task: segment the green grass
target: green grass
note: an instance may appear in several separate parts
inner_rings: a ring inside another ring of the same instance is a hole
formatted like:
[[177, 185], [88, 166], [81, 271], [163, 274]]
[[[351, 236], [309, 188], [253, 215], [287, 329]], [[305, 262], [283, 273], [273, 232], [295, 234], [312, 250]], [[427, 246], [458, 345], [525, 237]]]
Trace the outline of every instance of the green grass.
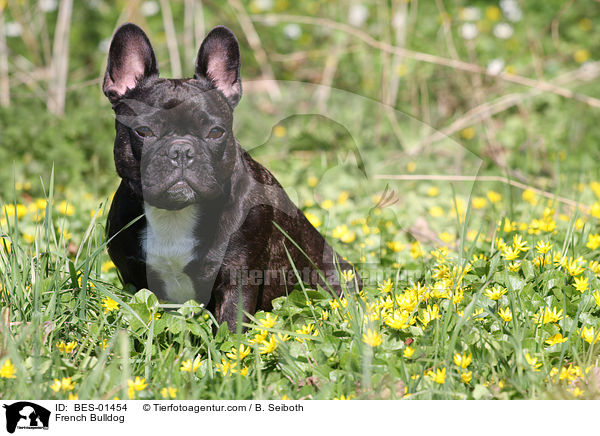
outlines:
[[[440, 207], [444, 215], [427, 218], [447, 244], [421, 243], [401, 231], [401, 213], [395, 222], [385, 216], [386, 209], [373, 208], [374, 199], [343, 194], [327, 211], [336, 218], [327, 234], [341, 253], [349, 253], [366, 282], [363, 292], [334, 300], [324, 289], [312, 290], [300, 285], [287, 297], [275, 300], [273, 313], [255, 313], [245, 333], [232, 334], [224, 325], [213, 335], [214, 318], [193, 301], [182, 305], [162, 304], [146, 289], [131, 295], [124, 292], [106, 255], [103, 224], [106, 209], [82, 193], [73, 198], [88, 198], [87, 202], [56, 201], [51, 180], [47, 200], [5, 205], [0, 266], [2, 270], [2, 375], [11, 375], [10, 364], [15, 366], [14, 378], [0, 378], [4, 398], [129, 398], [161, 398], [165, 388], [177, 388], [176, 397], [221, 399], [338, 398], [543, 398], [596, 397], [597, 336], [600, 331], [600, 295], [594, 292], [600, 288], [599, 243], [593, 242], [598, 223], [597, 201], [591, 188], [583, 187], [582, 199], [596, 207], [593, 216], [561, 216], [562, 206], [534, 195], [522, 200], [516, 189], [509, 208], [507, 196], [487, 192], [496, 203], [478, 198], [467, 212], [468, 198], [454, 197], [448, 186], [424, 186], [431, 196], [423, 201]], [[527, 250], [516, 254], [519, 264], [511, 272], [510, 249], [517, 234], [527, 241]], [[553, 245], [543, 264], [536, 246], [540, 241]], [[349, 219], [356, 210], [373, 210], [369, 218]], [[457, 243], [446, 223], [454, 221], [458, 235], [467, 234]], [[515, 213], [497, 226], [499, 211], [510, 209]], [[575, 288], [575, 280], [586, 277], [589, 286], [582, 292]], [[453, 361], [457, 353], [471, 361], [464, 369]], [[493, 300], [485, 294], [494, 287], [502, 290], [500, 300]], [[558, 315], [556, 320], [548, 315], [536, 323], [534, 316], [545, 310]], [[567, 341], [551, 345], [545, 341], [559, 333]], [[497, 311], [510, 308], [512, 320], [504, 321]], [[313, 217], [324, 210], [315, 205], [304, 208]], [[182, 370], [185, 361], [191, 367], [200, 362], [195, 371]], [[593, 332], [582, 338], [582, 329], [594, 328]], [[144, 379], [130, 389], [129, 380]], [[17, 198], [28, 198], [25, 192], [17, 192]]]
[[[235, 31], [241, 44], [245, 94], [235, 112], [235, 132], [242, 145], [277, 176], [292, 198], [334, 246], [355, 265], [366, 283], [362, 293], [335, 300], [326, 291], [298, 286], [276, 302], [272, 314], [254, 313], [245, 333], [232, 334], [224, 327], [215, 332], [212, 316], [192, 301], [180, 306], [158, 301], [147, 289], [133, 295], [125, 291], [106, 253], [104, 228], [110, 197], [118, 182], [112, 158], [114, 116], [98, 85], [107, 54], [98, 47], [112, 32], [126, 4], [106, 7], [97, 2], [78, 2], [73, 8], [66, 115], [61, 119], [46, 112], [45, 97], [49, 42], [57, 12], [47, 13], [29, 29], [32, 35], [8, 38], [11, 106], [0, 108], [0, 160], [5, 164], [0, 176], [0, 392], [1, 398], [159, 398], [173, 394], [180, 399], [378, 398], [443, 399], [468, 398], [598, 398], [600, 310], [600, 157], [597, 108], [585, 98], [600, 95], [600, 81], [581, 75], [585, 68], [597, 75], [599, 7], [588, 2], [536, 1], [519, 2], [523, 19], [512, 21], [491, 1], [366, 3], [367, 21], [355, 27], [380, 42], [412, 50], [400, 57], [368, 44], [355, 34], [333, 29], [331, 23], [349, 23], [349, 5], [343, 2], [243, 1], [283, 95], [275, 101], [249, 81], [265, 73], [245, 35], [238, 12], [218, 2], [202, 2], [205, 28], [224, 23]], [[162, 76], [169, 76], [169, 59], [162, 18], [159, 13], [142, 21], [156, 50]], [[494, 59], [504, 64], [498, 77], [419, 60], [409, 53], [430, 54], [487, 68]], [[500, 183], [457, 181], [454, 176], [504, 176], [547, 191], [547, 197]], [[551, 83], [574, 92], [573, 99], [511, 81], [506, 75]], [[22, 19], [38, 2], [9, 2], [3, 16], [6, 22]], [[183, 29], [184, 2], [172, 2], [175, 29]], [[514, 33], [507, 40], [493, 34], [498, 23], [509, 23]], [[461, 36], [468, 21], [479, 30], [470, 41]], [[295, 17], [302, 16], [299, 38], [289, 37]], [[479, 7], [479, 17], [469, 21], [464, 7]], [[422, 175], [415, 180], [392, 180], [384, 175]], [[188, 77], [194, 63], [188, 59], [181, 66]], [[316, 86], [331, 83], [326, 98]], [[448, 180], [428, 181], [426, 175], [443, 175]], [[278, 22], [266, 23], [263, 14], [274, 14]], [[514, 104], [497, 109], [510, 96]], [[449, 133], [437, 141], [435, 131]], [[527, 251], [515, 249], [526, 240]], [[314, 24], [313, 17], [331, 20]]]

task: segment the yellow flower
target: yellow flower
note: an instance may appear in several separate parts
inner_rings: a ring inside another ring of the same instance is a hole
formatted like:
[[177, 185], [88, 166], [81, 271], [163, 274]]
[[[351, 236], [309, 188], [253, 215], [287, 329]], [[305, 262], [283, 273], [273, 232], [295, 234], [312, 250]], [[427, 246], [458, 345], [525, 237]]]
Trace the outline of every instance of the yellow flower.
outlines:
[[550, 242], [538, 241], [535, 248], [538, 253], [543, 255], [547, 253], [551, 250], [553, 245]]
[[513, 238], [513, 249], [519, 252], [524, 251], [528, 251], [530, 247], [527, 247], [527, 241], [524, 241], [522, 235], [514, 235]]
[[337, 199], [338, 204], [342, 205], [346, 203], [349, 198], [350, 195], [348, 191], [342, 191], [339, 195]]
[[334, 202], [328, 198], [321, 203], [321, 207], [326, 210], [330, 209], [334, 206]]
[[392, 328], [397, 330], [404, 329], [408, 328], [410, 325], [412, 320], [409, 320], [409, 315], [407, 312], [403, 312], [398, 310], [395, 310], [392, 315], [386, 316], [384, 319], [385, 324]]
[[472, 358], [472, 353], [471, 353], [467, 356], [465, 353], [461, 354], [455, 353], [453, 358], [454, 364], [463, 369], [465, 369], [470, 365]]
[[72, 216], [74, 213], [74, 209], [73, 205], [64, 200], [59, 203], [58, 208], [59, 213], [63, 215]]
[[510, 263], [507, 265], [508, 270], [512, 272], [518, 272], [520, 268], [521, 264], [521, 262], [519, 261], [515, 261]]
[[0, 250], [5, 250], [6, 253], [10, 253], [11, 251], [11, 243], [10, 239], [4, 237], [0, 237]]
[[509, 291], [506, 289], [500, 286], [495, 286], [490, 289], [491, 288], [487, 288], [484, 292], [485, 295], [492, 300], [496, 301], [498, 300]]
[[5, 378], [16, 378], [16, 369], [14, 365], [12, 363], [10, 359], [7, 359], [4, 363], [0, 369], [0, 377]]
[[405, 248], [405, 244], [404, 244], [399, 241], [391, 241], [386, 243], [386, 246], [396, 253], [401, 251]]
[[[280, 343], [287, 342], [290, 338], [291, 337], [287, 334], [277, 333], [276, 336], [277, 341]], [[326, 313], [326, 311], [323, 312]], [[318, 334], [318, 331], [317, 332]]]
[[382, 342], [382, 338], [381, 334], [371, 329], [368, 329], [366, 333], [363, 333], [362, 339], [364, 343], [365, 343], [371, 347], [375, 347], [379, 346]]
[[569, 338], [564, 338], [561, 333], [557, 333], [557, 334], [549, 338], [544, 342], [548, 344], [548, 345], [553, 346], [553, 345], [566, 342], [568, 339]]
[[599, 199], [600, 197], [600, 183], [596, 181], [592, 181], [591, 183], [590, 181], [590, 187], [594, 193]]
[[523, 191], [522, 196], [523, 200], [531, 204], [531, 205], [535, 205], [537, 204], [537, 200], [535, 192], [530, 189], [525, 189], [527, 190]]
[[322, 221], [315, 215], [311, 213], [307, 212], [306, 211], [305, 215], [309, 222], [316, 228], [320, 227], [322, 225]]
[[265, 318], [259, 320], [259, 324], [263, 327], [267, 329], [273, 328], [275, 326], [277, 318], [277, 315], [272, 316], [271, 312], [267, 313]]
[[439, 195], [439, 189], [435, 186], [431, 186], [427, 191], [427, 195], [431, 197], [435, 197]]
[[600, 234], [590, 234], [588, 238], [588, 241], [585, 247], [595, 250], [599, 247], [600, 247]]
[[592, 211], [591, 209], [592, 215], [592, 216], [596, 218], [600, 218], [600, 203], [598, 202], [594, 202], [594, 203], [592, 206]]
[[591, 344], [593, 344], [597, 343], [600, 338], [600, 335], [596, 333], [594, 328], [595, 327], [592, 326], [588, 327], [583, 327], [581, 331], [581, 337], [587, 342]]
[[502, 15], [500, 9], [496, 6], [488, 6], [485, 11], [485, 14], [487, 18], [491, 21], [498, 21], [501, 17]]
[[574, 280], [575, 281], [574, 285], [576, 289], [582, 293], [586, 291], [589, 287], [589, 278], [585, 277], [586, 278], [581, 278], [575, 277]]
[[68, 400], [78, 400], [79, 398], [77, 394], [72, 394], [74, 393], [69, 392], [68, 396]]
[[260, 354], [269, 354], [274, 352], [277, 347], [278, 344], [276, 340], [274, 335], [271, 335], [268, 341], [264, 340], [259, 350]]
[[307, 180], [308, 186], [312, 188], [316, 187], [319, 181], [317, 177], [313, 176], [309, 176]]
[[494, 191], [491, 190], [487, 192], [487, 196], [488, 200], [492, 203], [499, 203], [502, 199], [502, 195]]
[[583, 63], [587, 61], [590, 57], [590, 52], [586, 49], [577, 49], [573, 55], [574, 60], [578, 63]]
[[343, 235], [340, 239], [342, 242], [347, 243], [352, 243], [356, 238], [356, 232], [355, 234], [354, 230]]
[[232, 360], [241, 360], [248, 356], [250, 352], [250, 347], [246, 347], [244, 344], [240, 344], [238, 349], [237, 350], [234, 346], [232, 349], [229, 353], [226, 353], [226, 356]]
[[62, 378], [61, 381], [62, 389], [65, 391], [70, 391], [74, 389], [75, 385], [71, 380], [70, 376], [66, 378]]
[[94, 218], [92, 217], [96, 216], [96, 218], [100, 218], [103, 214], [103, 210], [101, 209], [94, 209], [89, 212], [90, 218]]
[[435, 371], [431, 370], [427, 372], [427, 376], [434, 382], [439, 384], [443, 384], [445, 383], [446, 375], [446, 368], [441, 368], [443, 369], [438, 369], [434, 372]]
[[515, 249], [512, 247], [505, 246], [501, 248], [501, 256], [505, 258], [506, 260], [511, 261], [516, 260], [521, 252], [517, 249]]
[[469, 372], [462, 372], [461, 375], [461, 380], [463, 383], [468, 384], [472, 379], [472, 371], [467, 371]]
[[391, 291], [393, 284], [393, 283], [390, 278], [386, 280], [382, 282], [384, 283], [378, 283], [378, 287], [377, 290], [379, 290], [381, 292], [388, 293]]
[[280, 125], [276, 125], [273, 129], [273, 135], [278, 138], [284, 137], [286, 134], [286, 130], [285, 126]]
[[114, 264], [111, 260], [107, 260], [109, 261], [104, 262], [101, 267], [102, 272], [107, 272], [112, 269], [114, 269], [116, 268]]
[[50, 387], [52, 391], [57, 392], [59, 392], [61, 389], [61, 383], [59, 379], [55, 379], [53, 383], [52, 383]]
[[119, 303], [115, 301], [108, 297], [105, 297], [102, 301], [102, 305], [104, 308], [104, 313], [109, 313], [107, 312], [115, 311], [119, 309]]
[[574, 397], [578, 397], [582, 395], [584, 392], [583, 390], [578, 387], [575, 387], [572, 392], [572, 393]]
[[411, 243], [410, 253], [409, 253], [412, 258], [416, 259], [423, 256], [424, 252], [419, 242], [415, 241], [416, 242]]
[[574, 277], [583, 273], [585, 269], [584, 264], [581, 263], [582, 260], [583, 259], [579, 258], [568, 262], [566, 268], [570, 275]]
[[354, 241], [354, 240], [356, 236], [355, 232], [349, 230], [348, 226], [345, 224], [337, 226], [334, 230], [333, 229], [332, 235], [334, 238], [338, 238], [344, 242], [349, 242], [347, 243]]
[[407, 172], [411, 173], [415, 172], [415, 171], [417, 167], [416, 163], [413, 161], [409, 161], [406, 166]]
[[460, 287], [454, 290], [454, 294], [452, 297], [452, 303], [456, 305], [457, 304], [458, 304], [463, 300], [464, 296], [464, 288]]
[[512, 313], [510, 308], [508, 307], [507, 307], [503, 309], [499, 309], [498, 314], [502, 320], [506, 322], [510, 322], [512, 319]]
[[223, 357], [220, 364], [216, 364], [217, 370], [223, 374], [225, 377], [229, 373], [230, 375], [238, 371], [234, 368], [237, 366], [237, 362], [232, 363], [228, 361], [224, 358]]
[[[25, 232], [23, 234], [23, 238], [25, 241], [26, 242], [30, 244], [35, 240], [35, 236]], [[68, 237], [67, 239], [69, 239]]]
[[160, 392], [162, 397], [165, 399], [172, 399], [176, 398], [176, 395], [178, 390], [177, 388], [169, 387], [163, 387]]
[[408, 346], [404, 349], [403, 354], [403, 356], [406, 358], [411, 358], [413, 355], [415, 351], [416, 350], [412, 347]]
[[468, 140], [472, 139], [475, 135], [475, 129], [472, 127], [467, 127], [460, 132], [460, 134], [463, 138]]
[[75, 386], [70, 377], [66, 377], [68, 378], [56, 379], [54, 381], [50, 387], [54, 392], [65, 391], [65, 392], [73, 390]]
[[539, 313], [532, 316], [532, 318], [536, 324], [541, 324], [539, 325], [550, 323], [557, 322], [563, 319], [563, 313], [562, 309], [557, 312], [556, 306], [551, 310], [547, 307], [544, 309], [540, 309]]
[[438, 236], [443, 242], [447, 244], [452, 242], [455, 239], [453, 235], [447, 232], [443, 232], [438, 235]]
[[437, 218], [435, 217], [440, 217], [444, 215], [444, 213], [443, 209], [439, 206], [435, 206], [429, 209], [429, 213], [432, 217]]
[[[318, 330], [317, 330], [313, 332], [314, 327], [314, 323], [310, 323], [307, 325], [303, 325], [301, 329], [297, 329], [296, 332], [297, 333], [301, 335], [309, 335], [318, 336]], [[296, 338], [297, 341], [302, 343], [307, 338], [297, 337]]]
[[343, 271], [342, 272], [342, 276], [345, 282], [351, 282], [354, 280], [355, 276], [355, 274], [353, 270], [345, 270]]
[[599, 306], [600, 308], [600, 291], [596, 291], [591, 295], [593, 296], [595, 301], [598, 307]]
[[529, 353], [525, 353], [525, 358], [527, 362], [532, 368], [535, 371], [539, 371], [539, 369], [542, 365], [542, 363], [538, 363], [537, 358], [532, 358]]
[[487, 200], [485, 198], [481, 197], [474, 197], [472, 201], [472, 205], [474, 209], [481, 209], [485, 208], [487, 204]]
[[421, 323], [426, 327], [430, 322], [436, 319], [440, 318], [439, 309], [438, 307], [435, 303], [433, 306], [427, 305], [427, 309], [421, 311], [421, 317], [418, 318]]
[[185, 361], [181, 364], [180, 370], [184, 372], [191, 372], [193, 373], [197, 371], [201, 365], [202, 364], [201, 360], [200, 355], [198, 355], [194, 358], [193, 362], [189, 359]]
[[16, 204], [16, 206], [11, 204], [9, 205], [5, 205], [0, 213], [0, 216], [5, 217], [11, 218], [16, 215], [19, 219], [23, 217], [27, 214], [28, 210], [26, 206], [22, 204]]
[[136, 391], [142, 391], [148, 386], [145, 381], [145, 378], [141, 378], [138, 376], [136, 376], [135, 380], [129, 379], [128, 382], [128, 395], [130, 399], [133, 399]]
[[57, 343], [57, 346], [60, 351], [66, 354], [68, 354], [72, 352], [77, 345], [77, 341], [70, 341], [69, 343], [65, 343], [64, 341], [59, 342], [61, 343]]

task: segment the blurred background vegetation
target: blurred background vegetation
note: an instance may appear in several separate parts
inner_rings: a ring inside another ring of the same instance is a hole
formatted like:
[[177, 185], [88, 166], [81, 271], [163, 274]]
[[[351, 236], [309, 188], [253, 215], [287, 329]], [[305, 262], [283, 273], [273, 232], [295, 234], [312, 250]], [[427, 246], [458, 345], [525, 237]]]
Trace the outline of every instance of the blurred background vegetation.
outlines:
[[[235, 32], [241, 44], [245, 98], [236, 112], [237, 136], [249, 150], [263, 143], [273, 130], [260, 159], [290, 186], [315, 174], [315, 166], [332, 147], [359, 148], [365, 161], [383, 163], [369, 169], [379, 174], [436, 173], [445, 169], [445, 160], [458, 159], [454, 153], [444, 154], [431, 145], [449, 138], [463, 150], [458, 157], [473, 156], [483, 173], [506, 175], [553, 192], [568, 182], [599, 179], [600, 131], [597, 127], [600, 110], [600, 37], [600, 5], [599, 1], [515, 0], [487, 1], [399, 0], [389, 1], [191, 0], [127, 1], [81, 0], [0, 0], [0, 163], [0, 201], [11, 201], [15, 184], [38, 196], [54, 164], [57, 187], [82, 186], [95, 197], [109, 194], [118, 184], [112, 159], [113, 113], [100, 88], [111, 36], [117, 26], [129, 20], [145, 28], [156, 50], [162, 77], [191, 76], [195, 55], [204, 35], [215, 25], [224, 24]], [[285, 81], [296, 81], [319, 86], [303, 89], [310, 104], [301, 112], [325, 114], [332, 110], [341, 115], [332, 118], [296, 116], [282, 121], [277, 119], [278, 110], [285, 102]], [[360, 111], [360, 138], [335, 119], [357, 113], [355, 102], [377, 101], [376, 109]], [[264, 126], [256, 121], [263, 116], [271, 121]], [[466, 172], [459, 164], [453, 173]], [[439, 160], [428, 168], [428, 159]], [[281, 159], [293, 153], [296, 159]]]

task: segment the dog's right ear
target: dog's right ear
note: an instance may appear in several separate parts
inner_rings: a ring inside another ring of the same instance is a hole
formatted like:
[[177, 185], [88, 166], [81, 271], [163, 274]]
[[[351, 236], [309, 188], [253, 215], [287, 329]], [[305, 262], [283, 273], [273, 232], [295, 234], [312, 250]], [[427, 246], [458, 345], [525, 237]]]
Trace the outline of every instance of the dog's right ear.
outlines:
[[134, 24], [128, 23], [123, 25], [118, 29], [113, 37], [110, 47], [107, 66], [103, 84], [103, 92], [113, 104], [125, 94], [127, 90], [135, 88], [141, 80], [158, 74], [158, 67], [153, 49], [148, 38], [142, 29]]

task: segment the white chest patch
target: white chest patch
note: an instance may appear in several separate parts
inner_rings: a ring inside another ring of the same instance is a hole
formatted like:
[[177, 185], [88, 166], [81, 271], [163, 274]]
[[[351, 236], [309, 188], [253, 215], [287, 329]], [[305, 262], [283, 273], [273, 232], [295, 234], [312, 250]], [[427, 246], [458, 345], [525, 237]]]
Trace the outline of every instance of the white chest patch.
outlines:
[[146, 254], [146, 262], [152, 269], [156, 271], [166, 287], [165, 289], [168, 299], [178, 303], [182, 303], [195, 297], [194, 287], [190, 278], [184, 271], [185, 266], [193, 259], [196, 243], [193, 233], [199, 212], [196, 205], [192, 205], [177, 211], [172, 211], [156, 208], [145, 203], [145, 212], [147, 223], [146, 234], [144, 240], [144, 250]]

